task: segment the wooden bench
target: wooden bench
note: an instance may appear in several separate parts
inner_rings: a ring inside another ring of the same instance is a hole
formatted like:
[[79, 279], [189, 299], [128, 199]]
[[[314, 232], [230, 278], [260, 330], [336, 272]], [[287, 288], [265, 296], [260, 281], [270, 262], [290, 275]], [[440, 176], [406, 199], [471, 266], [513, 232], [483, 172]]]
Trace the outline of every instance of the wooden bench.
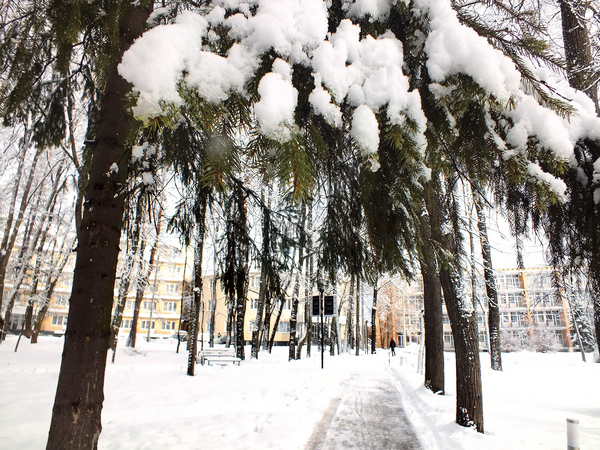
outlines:
[[203, 366], [204, 364], [211, 365], [225, 365], [229, 364], [240, 365], [241, 359], [236, 356], [234, 348], [209, 348], [204, 350], [200, 351], [199, 356], [199, 361]]

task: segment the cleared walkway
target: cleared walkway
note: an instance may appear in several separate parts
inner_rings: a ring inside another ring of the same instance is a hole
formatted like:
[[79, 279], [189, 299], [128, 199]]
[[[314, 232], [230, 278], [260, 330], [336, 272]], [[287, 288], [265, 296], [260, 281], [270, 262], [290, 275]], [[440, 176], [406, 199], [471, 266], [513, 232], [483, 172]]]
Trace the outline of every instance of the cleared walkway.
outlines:
[[345, 449], [378, 450], [392, 449], [399, 450], [416, 450], [422, 448], [402, 407], [401, 394], [396, 388], [387, 370], [372, 371], [350, 379], [345, 383], [342, 396], [332, 400], [321, 421], [317, 423], [305, 450], [332, 450]]

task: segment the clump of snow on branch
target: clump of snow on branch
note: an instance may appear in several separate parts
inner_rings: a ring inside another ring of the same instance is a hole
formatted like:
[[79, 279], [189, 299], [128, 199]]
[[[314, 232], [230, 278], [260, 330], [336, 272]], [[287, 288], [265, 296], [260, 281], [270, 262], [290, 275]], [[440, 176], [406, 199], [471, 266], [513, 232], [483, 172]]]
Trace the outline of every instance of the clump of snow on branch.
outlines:
[[[386, 114], [392, 124], [403, 125], [406, 114], [418, 124], [420, 130], [424, 132], [426, 121], [421, 105], [420, 97], [417, 91], [409, 91], [409, 80], [402, 72], [403, 58], [402, 44], [389, 32], [376, 39], [370, 36], [360, 39], [360, 27], [347, 20], [343, 20], [336, 31], [312, 53], [312, 67], [332, 94], [336, 102], [340, 103], [346, 99], [354, 106], [367, 105], [373, 112], [387, 106]], [[422, 148], [425, 142], [423, 135], [419, 134], [415, 139]]]
[[202, 38], [209, 24], [203, 16], [189, 12], [183, 12], [177, 19], [175, 24], [159, 26], [146, 32], [143, 36], [134, 43], [131, 50], [125, 53], [119, 68], [120, 74], [134, 85], [134, 90], [140, 94], [133, 113], [142, 118], [160, 115], [162, 111], [161, 102], [180, 105], [182, 101], [177, 91], [177, 84], [184, 70], [189, 70], [188, 66], [190, 61], [194, 60], [202, 43]]
[[330, 93], [322, 87], [321, 76], [318, 74], [314, 74], [315, 88], [309, 96], [309, 101], [316, 113], [322, 115], [329, 125], [336, 127], [340, 127], [342, 124], [342, 115], [340, 110], [332, 101]]
[[143, 172], [142, 175], [142, 182], [146, 185], [153, 185], [154, 183], [154, 178], [152, 173], [150, 172]]
[[297, 102], [298, 91], [293, 87], [291, 80], [291, 66], [281, 59], [276, 59], [273, 64], [273, 71], [265, 75], [260, 82], [258, 89], [261, 99], [255, 106], [255, 114], [262, 133], [267, 136], [282, 142], [289, 140], [290, 136], [290, 131], [294, 126], [294, 113]]
[[484, 37], [480, 36], [472, 29], [461, 24], [449, 0], [415, 0], [415, 6], [425, 13], [429, 13], [431, 30], [425, 42], [425, 50], [428, 56], [427, 66], [429, 74], [434, 82], [442, 82], [449, 76], [461, 73], [469, 74], [476, 83], [502, 101], [506, 101], [519, 91], [520, 83], [520, 75], [513, 62], [500, 51], [492, 47]]
[[[140, 119], [160, 115], [168, 105], [177, 106], [184, 103], [179, 94], [180, 83], [193, 90], [209, 102], [221, 102], [233, 92], [245, 94], [244, 87], [255, 75], [262, 55], [272, 50], [279, 56], [272, 71], [259, 80], [260, 101], [255, 105], [255, 113], [262, 132], [281, 141], [289, 138], [293, 127], [293, 114], [298, 94], [290, 82], [289, 68], [296, 63], [312, 68], [315, 88], [308, 98], [311, 105], [330, 125], [338, 127], [341, 123], [340, 105], [345, 102], [360, 110], [352, 120], [353, 136], [363, 152], [376, 152], [372, 114], [385, 112], [390, 124], [402, 126], [409, 118], [419, 130], [413, 138], [419, 147], [424, 148], [426, 121], [418, 91], [410, 89], [408, 79], [403, 73], [403, 44], [389, 31], [376, 39], [371, 36], [361, 38], [360, 27], [344, 18], [334, 33], [328, 33], [328, 3], [321, 0], [255, 0], [251, 1], [217, 0], [205, 16], [191, 12], [182, 12], [173, 24], [159, 26], [145, 33], [126, 53], [119, 68], [121, 74], [134, 85], [134, 90], [139, 96], [134, 112]], [[506, 157], [525, 149], [529, 138], [535, 137], [561, 160], [569, 162], [575, 142], [583, 137], [600, 138], [600, 120], [593, 113], [593, 105], [582, 93], [572, 90], [565, 97], [572, 100], [576, 113], [566, 119], [539, 105], [520, 84], [520, 74], [511, 60], [472, 29], [461, 24], [449, 0], [414, 0], [416, 14], [426, 14], [430, 20], [430, 34], [421, 36], [428, 59], [427, 68], [437, 95], [444, 95], [443, 87], [446, 79], [455, 74], [467, 74], [492, 97], [502, 103], [516, 105], [504, 113], [512, 122], [512, 129], [508, 129]], [[381, 0], [361, 0], [354, 2], [344, 2], [342, 6], [349, 17], [377, 20], [388, 17], [392, 2]], [[218, 38], [212, 28], [221, 23], [229, 29], [229, 37], [237, 41], [223, 57], [203, 46], [204, 38], [215, 43]], [[535, 71], [542, 80], [549, 75], [541, 68]], [[226, 17], [225, 10], [239, 12]], [[362, 124], [356, 117], [363, 117], [367, 122]], [[536, 168], [529, 172], [542, 176]]]
[[349, 7], [349, 16], [352, 17], [361, 18], [368, 16], [373, 19], [383, 19], [390, 15], [390, 3], [396, 3], [388, 0], [357, 0]]
[[563, 123], [562, 119], [549, 109], [542, 107], [532, 96], [524, 95], [518, 103], [515, 109], [506, 111], [505, 115], [513, 119], [514, 125], [507, 135], [507, 142], [524, 151], [527, 145], [527, 139], [529, 135], [536, 135], [542, 145], [547, 148], [551, 149], [559, 160], [566, 161], [572, 152], [576, 140], [572, 139]]
[[[176, 89], [180, 81], [197, 90], [200, 95], [210, 102], [222, 102], [231, 91], [243, 92], [243, 86], [254, 74], [258, 66], [259, 56], [272, 49], [290, 64], [309, 64], [313, 68], [316, 87], [310, 98], [311, 105], [332, 125], [339, 126], [341, 122], [341, 111], [331, 100], [330, 91], [338, 104], [347, 99], [353, 106], [368, 105], [374, 112], [385, 106], [390, 123], [403, 125], [407, 114], [423, 132], [426, 122], [420, 103], [418, 92], [408, 92], [408, 80], [402, 73], [402, 45], [390, 32], [376, 40], [369, 36], [360, 40], [360, 28], [345, 19], [336, 32], [328, 38], [327, 31], [328, 26], [326, 3], [319, 0], [259, 0], [255, 16], [249, 14], [249, 8], [238, 8], [243, 11], [225, 19], [222, 7], [232, 8], [245, 3], [221, 1], [206, 18], [190, 12], [182, 13], [172, 25], [160, 26], [144, 34], [126, 54], [120, 67], [120, 73], [133, 84], [139, 98], [133, 113], [142, 118], [159, 115], [165, 105], [180, 105], [182, 101]], [[255, 110], [262, 131], [281, 140], [289, 135], [290, 112], [297, 102], [290, 83], [277, 68], [272, 73], [266, 74], [259, 84], [260, 101]], [[200, 41], [207, 35], [209, 27], [221, 21], [230, 28], [230, 36], [240, 40], [230, 50], [227, 57], [218, 56], [203, 48]], [[414, 140], [423, 148], [425, 140], [420, 133]], [[385, 12], [383, 6], [386, 2], [375, 2], [376, 7]], [[369, 10], [368, 2], [359, 2], [364, 11]], [[267, 106], [274, 109], [271, 113], [266, 112]], [[275, 126], [280, 126], [283, 130], [276, 131]]]
[[144, 157], [146, 150], [148, 147], [148, 142], [145, 142], [141, 145], [134, 145], [132, 148], [132, 162], [134, 162]]
[[363, 155], [367, 157], [371, 163], [371, 169], [374, 171], [378, 170], [379, 164], [375, 157], [379, 143], [379, 134], [378, 123], [375, 115], [371, 109], [365, 105], [360, 105], [354, 112], [352, 118], [351, 136], [355, 140]]
[[[592, 182], [597, 185], [600, 185], [600, 158], [598, 158], [594, 163], [593, 168], [594, 166], [593, 177]], [[600, 188], [596, 188], [593, 193], [594, 197], [594, 203], [599, 205], [600, 201]]]
[[565, 183], [561, 180], [543, 171], [539, 165], [530, 162], [527, 167], [527, 173], [545, 183], [557, 194], [561, 201], [565, 201], [567, 199], [566, 192], [567, 187]]

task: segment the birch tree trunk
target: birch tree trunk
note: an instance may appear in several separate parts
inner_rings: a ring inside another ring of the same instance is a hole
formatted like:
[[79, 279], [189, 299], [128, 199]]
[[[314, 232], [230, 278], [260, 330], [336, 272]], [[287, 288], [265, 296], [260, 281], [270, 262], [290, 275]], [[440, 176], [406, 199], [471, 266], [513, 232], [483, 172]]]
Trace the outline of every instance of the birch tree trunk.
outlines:
[[123, 313], [125, 308], [133, 274], [135, 263], [138, 257], [143, 258], [138, 253], [140, 245], [140, 238], [143, 214], [142, 207], [143, 203], [138, 201], [136, 205], [136, 214], [133, 222], [129, 228], [127, 239], [127, 246], [131, 246], [128, 252], [123, 268], [119, 285], [117, 300], [112, 317], [111, 324], [111, 330], [110, 347], [112, 351], [112, 363], [115, 362], [118, 339], [118, 335], [122, 321]]
[[[0, 247], [0, 330], [4, 325], [4, 321], [1, 314], [3, 307], [3, 297], [6, 273], [10, 258], [23, 220], [25, 215], [25, 212], [30, 200], [29, 195], [36, 171], [38, 161], [43, 151], [38, 150], [35, 155], [29, 170], [29, 174], [22, 192], [20, 206], [15, 220], [13, 215], [15, 202], [17, 198], [19, 186], [20, 176], [15, 180], [15, 186], [13, 192], [11, 207], [7, 221], [1, 246]], [[26, 140], [23, 144], [28, 146], [30, 141]], [[23, 149], [23, 158], [25, 158], [26, 151]], [[21, 162], [18, 170], [22, 170]], [[28, 136], [26, 132], [25, 140]]]
[[194, 282], [191, 327], [191, 335], [189, 335], [189, 353], [188, 360], [187, 375], [194, 376], [195, 372], [196, 359], [198, 351], [197, 344], [200, 325], [199, 318], [202, 301], [202, 291], [203, 287], [202, 272], [203, 252], [206, 227], [206, 214], [208, 198], [208, 191], [202, 190], [200, 194], [200, 200], [199, 209], [196, 215], [197, 234], [194, 258]]

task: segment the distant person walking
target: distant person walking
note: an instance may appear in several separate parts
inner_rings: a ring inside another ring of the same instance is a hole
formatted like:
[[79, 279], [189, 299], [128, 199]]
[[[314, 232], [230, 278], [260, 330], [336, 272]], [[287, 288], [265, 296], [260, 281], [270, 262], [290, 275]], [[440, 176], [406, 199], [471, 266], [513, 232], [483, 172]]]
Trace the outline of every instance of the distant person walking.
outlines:
[[395, 352], [396, 344], [393, 338], [392, 338], [390, 342], [391, 355], [394, 356], [395, 356]]

